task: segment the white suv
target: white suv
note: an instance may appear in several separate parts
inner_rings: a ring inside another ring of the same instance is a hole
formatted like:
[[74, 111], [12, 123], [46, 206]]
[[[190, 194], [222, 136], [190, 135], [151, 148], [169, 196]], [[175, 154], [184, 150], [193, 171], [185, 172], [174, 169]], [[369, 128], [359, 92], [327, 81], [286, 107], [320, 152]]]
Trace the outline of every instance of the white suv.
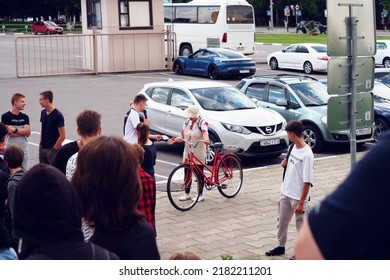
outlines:
[[186, 118], [184, 109], [193, 104], [198, 105], [201, 109], [199, 114], [209, 122], [209, 136], [212, 143], [221, 142], [227, 145], [233, 145], [242, 149], [245, 155], [264, 155], [277, 157], [287, 149], [288, 138], [284, 128], [286, 121], [280, 114], [272, 110], [257, 107], [254, 102], [229, 84], [212, 81], [169, 81], [167, 82], [158, 82], [146, 84], [141, 91], [148, 99], [147, 108], [147, 114], [151, 121], [150, 128], [152, 132], [172, 136], [179, 136]]

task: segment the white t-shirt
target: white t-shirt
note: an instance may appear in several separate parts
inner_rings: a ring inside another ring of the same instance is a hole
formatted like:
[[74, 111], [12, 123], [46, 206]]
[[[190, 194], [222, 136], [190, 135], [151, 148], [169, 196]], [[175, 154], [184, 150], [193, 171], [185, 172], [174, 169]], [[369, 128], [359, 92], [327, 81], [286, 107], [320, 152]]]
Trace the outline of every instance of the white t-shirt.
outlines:
[[298, 149], [295, 144], [288, 159], [286, 174], [281, 186], [281, 193], [288, 197], [298, 200], [300, 199], [302, 192], [304, 182], [313, 183], [313, 178], [314, 156], [311, 149], [307, 144], [304, 148]]
[[70, 157], [67, 163], [66, 168], [66, 177], [70, 182], [72, 178], [77, 166], [77, 161], [78, 153], [76, 153]]
[[131, 110], [126, 122], [125, 129], [125, 134], [123, 138], [125, 141], [131, 144], [137, 144], [138, 142], [138, 136], [136, 130], [137, 125], [140, 123], [140, 119], [139, 114], [136, 110]]

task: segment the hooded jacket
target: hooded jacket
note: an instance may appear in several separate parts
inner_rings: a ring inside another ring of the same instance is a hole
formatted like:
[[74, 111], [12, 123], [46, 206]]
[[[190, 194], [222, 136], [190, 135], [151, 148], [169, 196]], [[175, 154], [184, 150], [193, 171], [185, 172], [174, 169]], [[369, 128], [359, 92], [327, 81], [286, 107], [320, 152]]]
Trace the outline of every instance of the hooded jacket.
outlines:
[[118, 259], [114, 255], [98, 246], [91, 243], [85, 243], [81, 229], [81, 208], [73, 186], [59, 170], [47, 164], [38, 164], [33, 167], [24, 175], [19, 183], [15, 194], [14, 217], [14, 228], [16, 235], [20, 237], [19, 246], [19, 259], [40, 259], [75, 260], [88, 259]]

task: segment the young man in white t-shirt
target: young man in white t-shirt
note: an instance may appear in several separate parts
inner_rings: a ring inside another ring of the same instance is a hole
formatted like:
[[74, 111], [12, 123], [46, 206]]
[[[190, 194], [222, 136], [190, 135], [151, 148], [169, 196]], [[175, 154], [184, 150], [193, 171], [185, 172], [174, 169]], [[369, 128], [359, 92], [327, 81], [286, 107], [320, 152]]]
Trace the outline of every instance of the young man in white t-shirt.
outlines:
[[283, 255], [285, 252], [285, 246], [287, 239], [287, 233], [289, 224], [294, 214], [295, 214], [295, 218], [296, 228], [298, 232], [302, 225], [305, 213], [308, 209], [308, 203], [309, 191], [313, 181], [314, 156], [312, 150], [305, 142], [303, 136], [304, 127], [302, 123], [295, 120], [290, 120], [285, 129], [290, 140], [294, 145], [288, 158], [282, 161], [281, 166], [286, 169], [285, 176], [281, 186], [281, 196], [279, 202], [279, 206], [278, 231], [277, 235], [279, 246], [265, 253], [268, 256], [272, 256]]

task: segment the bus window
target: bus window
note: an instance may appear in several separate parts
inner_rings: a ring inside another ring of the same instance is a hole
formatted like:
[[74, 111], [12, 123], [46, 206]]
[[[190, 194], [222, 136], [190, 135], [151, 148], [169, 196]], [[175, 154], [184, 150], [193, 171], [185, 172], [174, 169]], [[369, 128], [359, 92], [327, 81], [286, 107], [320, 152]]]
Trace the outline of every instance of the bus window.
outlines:
[[252, 8], [250, 6], [234, 5], [229, 5], [231, 6], [227, 6], [227, 24], [231, 24], [254, 23], [253, 14]]
[[195, 7], [176, 7], [176, 12], [174, 22], [187, 23], [196, 23], [197, 21], [197, 8]]
[[219, 7], [210, 7], [205, 6], [207, 7], [199, 7], [198, 12], [198, 23], [204, 23], [213, 24], [217, 22], [219, 11]]
[[169, 23], [173, 22], [173, 7], [164, 7], [164, 21], [165, 23]]

